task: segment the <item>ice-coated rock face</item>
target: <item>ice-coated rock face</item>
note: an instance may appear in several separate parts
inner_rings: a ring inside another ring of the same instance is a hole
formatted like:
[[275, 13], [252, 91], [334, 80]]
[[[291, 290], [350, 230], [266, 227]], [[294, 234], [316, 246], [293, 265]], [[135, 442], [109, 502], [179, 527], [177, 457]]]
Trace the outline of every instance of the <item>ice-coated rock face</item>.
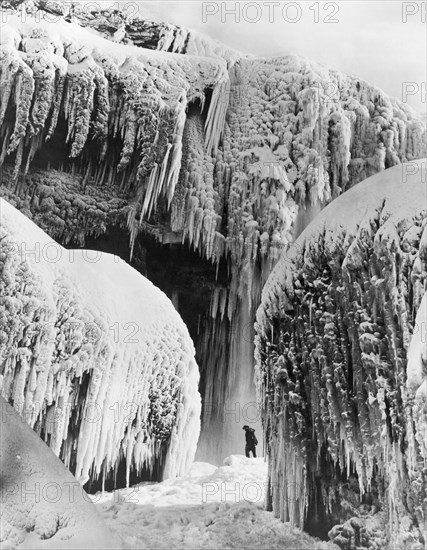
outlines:
[[[270, 506], [281, 519], [303, 526], [308, 512], [333, 529], [330, 534], [342, 548], [369, 547], [375, 539], [383, 547], [410, 548], [426, 540], [426, 388], [426, 347], [425, 336], [427, 257], [427, 195], [425, 180], [426, 161], [422, 160], [389, 169], [366, 180], [347, 192], [322, 211], [281, 258], [263, 290], [262, 303], [257, 313], [256, 346], [258, 383], [263, 405], [263, 421], [269, 458]], [[378, 524], [375, 530], [369, 517], [377, 512]]]
[[87, 250], [65, 250], [22, 214], [0, 198], [1, 219], [0, 280], [1, 291], [0, 314], [2, 329], [0, 336], [1, 393], [65, 462], [81, 483], [116, 471], [121, 461], [125, 459], [127, 483], [131, 472], [155, 469], [166, 477], [184, 474], [194, 458], [200, 427], [200, 396], [198, 392], [199, 371], [194, 358], [194, 347], [185, 325], [167, 297], [139, 273], [115, 256]]

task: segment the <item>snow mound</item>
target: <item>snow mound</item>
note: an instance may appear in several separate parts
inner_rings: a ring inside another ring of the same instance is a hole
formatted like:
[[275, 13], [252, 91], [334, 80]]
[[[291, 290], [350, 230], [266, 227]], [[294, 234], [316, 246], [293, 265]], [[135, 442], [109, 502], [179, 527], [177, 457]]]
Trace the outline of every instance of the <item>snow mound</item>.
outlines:
[[62, 463], [19, 416], [13, 408], [0, 397], [1, 411], [0, 475], [2, 504], [0, 508], [1, 528], [0, 542], [2, 548], [61, 549], [110, 549], [122, 547], [120, 539], [112, 533], [102, 520], [95, 507], [78, 482], [68, 471]]
[[[308, 259], [309, 254], [325, 246], [330, 253], [334, 251], [333, 244], [340, 239], [344, 246], [349, 246], [355, 236], [363, 237], [370, 228], [371, 221], [378, 218], [383, 228], [377, 238], [383, 240], [391, 240], [396, 236], [394, 227], [404, 224], [404, 220], [423, 213], [426, 207], [426, 158], [390, 168], [365, 180], [339, 197], [321, 211], [302, 233], [296, 241], [289, 245], [276, 265], [263, 289], [263, 304], [274, 302], [274, 296], [285, 290], [287, 274], [292, 270], [292, 265]], [[421, 242], [424, 251], [427, 247], [425, 241], [427, 236], [423, 235]], [[413, 237], [419, 241], [416, 229]], [[264, 308], [261, 307], [258, 314], [262, 316]], [[319, 241], [319, 234], [324, 235], [323, 241]], [[354, 253], [355, 245], [348, 252]], [[412, 237], [408, 231], [408, 238]]]
[[[397, 548], [410, 548], [411, 541], [426, 541], [425, 521], [426, 453], [426, 347], [425, 338], [427, 262], [427, 213], [426, 160], [420, 160], [393, 167], [355, 186], [326, 207], [282, 256], [263, 290], [262, 303], [257, 313], [256, 346], [258, 387], [263, 403], [263, 415], [269, 459], [269, 478], [272, 483], [272, 507], [284, 519], [302, 526], [309, 508], [331, 516], [336, 524], [345, 524], [331, 531], [331, 536], [350, 538], [347, 522], [351, 513], [357, 517], [351, 530], [360, 529], [369, 514], [362, 499], [385, 513], [384, 532], [389, 541], [394, 536]], [[289, 484], [299, 486], [299, 499], [289, 499]], [[342, 500], [347, 501], [350, 512], [343, 512]]]
[[2, 323], [0, 346], [2, 393], [84, 484], [89, 478], [116, 471], [121, 459], [126, 462], [127, 481], [131, 471], [141, 472], [143, 468], [160, 471], [166, 477], [184, 473], [194, 458], [199, 432], [200, 415], [199, 374], [193, 345], [185, 325], [167, 297], [152, 284], [118, 257], [88, 250], [65, 250], [28, 219], [1, 198], [0, 211], [2, 219], [0, 260], [1, 280], [0, 318]]

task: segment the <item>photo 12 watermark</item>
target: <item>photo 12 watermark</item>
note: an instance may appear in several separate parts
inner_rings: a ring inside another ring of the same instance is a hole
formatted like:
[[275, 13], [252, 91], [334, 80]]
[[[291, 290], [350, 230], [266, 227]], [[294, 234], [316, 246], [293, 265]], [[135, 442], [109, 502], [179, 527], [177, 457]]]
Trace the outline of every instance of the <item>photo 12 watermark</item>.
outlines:
[[224, 23], [247, 23], [254, 24], [262, 22], [267, 22], [271, 24], [279, 22], [291, 24], [295, 24], [305, 19], [318, 23], [334, 24], [339, 23], [339, 14], [340, 8], [338, 2], [311, 2], [247, 1], [207, 1], [201, 3], [201, 17], [203, 23], [208, 23], [214, 20]]

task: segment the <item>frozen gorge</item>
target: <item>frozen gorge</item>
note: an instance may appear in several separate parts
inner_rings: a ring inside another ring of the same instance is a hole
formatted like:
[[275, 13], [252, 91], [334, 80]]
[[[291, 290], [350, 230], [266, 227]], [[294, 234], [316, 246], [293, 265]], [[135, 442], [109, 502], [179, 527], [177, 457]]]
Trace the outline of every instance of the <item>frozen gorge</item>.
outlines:
[[[2, 226], [2, 278], [0, 362], [3, 395], [82, 482], [123, 486], [140, 476], [157, 480], [184, 474], [195, 457], [220, 465], [227, 455], [241, 452], [241, 424], [250, 423], [264, 436], [264, 450], [268, 457], [270, 489], [266, 504], [279, 517], [327, 539], [327, 530], [342, 549], [383, 548], [397, 539], [400, 548], [415, 549], [426, 540], [425, 353], [422, 330], [425, 317], [426, 231], [425, 160], [425, 123], [407, 106], [364, 81], [297, 56], [249, 57], [174, 25], [124, 18], [116, 11], [70, 14], [65, 5], [40, 1], [2, 3], [7, 12], [1, 32], [0, 179]], [[102, 403], [102, 422], [83, 422], [92, 402]], [[101, 252], [98, 263], [88, 261], [90, 250]], [[57, 263], [45, 257], [45, 250], [61, 255]], [[132, 341], [130, 323], [138, 327], [137, 343]], [[29, 251], [39, 250], [39, 262]], [[111, 327], [118, 322], [119, 338]], [[136, 408], [122, 410], [130, 401]]]

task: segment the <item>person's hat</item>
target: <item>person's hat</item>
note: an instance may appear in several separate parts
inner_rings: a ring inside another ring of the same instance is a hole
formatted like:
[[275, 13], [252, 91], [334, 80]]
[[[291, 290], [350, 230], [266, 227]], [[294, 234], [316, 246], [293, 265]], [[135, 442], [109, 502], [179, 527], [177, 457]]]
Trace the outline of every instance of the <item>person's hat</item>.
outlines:
[[243, 429], [249, 429], [249, 426], [245, 425], [244, 424]]

